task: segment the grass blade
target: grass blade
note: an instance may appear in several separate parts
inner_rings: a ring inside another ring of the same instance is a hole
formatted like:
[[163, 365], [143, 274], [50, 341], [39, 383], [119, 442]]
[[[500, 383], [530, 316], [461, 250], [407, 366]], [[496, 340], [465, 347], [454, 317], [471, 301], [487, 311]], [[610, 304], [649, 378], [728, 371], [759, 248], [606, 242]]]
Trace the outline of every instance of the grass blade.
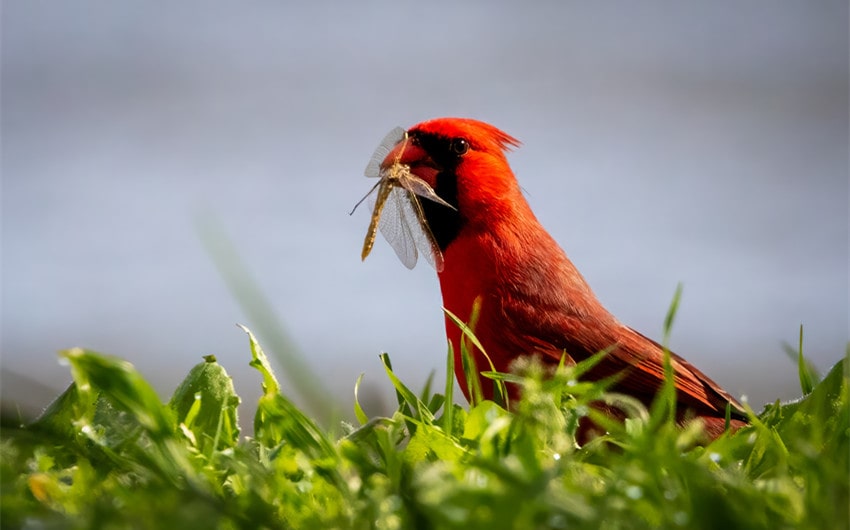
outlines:
[[455, 370], [455, 364], [453, 348], [450, 341], [448, 343], [447, 352], [446, 375], [446, 381], [444, 397], [444, 410], [442, 420], [443, 429], [447, 434], [452, 435], [454, 410], [453, 397]]
[[808, 362], [806, 360], [803, 353], [803, 326], [801, 323], [799, 330], [799, 337], [797, 361], [798, 367], [798, 371], [802, 393], [806, 395], [810, 394], [816, 385], [817, 381], [816, 382], [817, 375], [813, 373]]
[[677, 398], [671, 353], [669, 347], [669, 340], [672, 332], [672, 328], [681, 298], [682, 284], [678, 284], [665, 319], [662, 339], [664, 380], [651, 406], [650, 413], [650, 424], [654, 429], [666, 422], [674, 422], [676, 418]]
[[[492, 360], [473, 332], [480, 312], [481, 300], [479, 296], [474, 302], [471, 316], [468, 324], [464, 322], [456, 315], [446, 308], [442, 309], [449, 318], [462, 332], [461, 347], [461, 353], [462, 365], [467, 383], [467, 388], [470, 394], [471, 404], [476, 404], [483, 400], [483, 395], [479, 373], [473, 354], [475, 347], [488, 362], [491, 372], [498, 372]], [[493, 379], [494, 390], [493, 395], [495, 401], [505, 407], [509, 407], [509, 400], [504, 381], [497, 379]]]
[[295, 392], [303, 398], [308, 408], [326, 421], [330, 421], [334, 418], [339, 407], [333, 402], [317, 374], [308, 365], [303, 354], [299, 352], [277, 316], [273, 307], [240, 258], [233, 244], [219, 224], [212, 217], [198, 218], [196, 225], [200, 237], [213, 262], [231, 293], [248, 316], [253, 326], [271, 347]]
[[361, 383], [365, 374], [361, 373], [358, 377], [355, 384], [354, 391], [354, 412], [356, 417], [358, 421], [361, 425], [365, 425], [369, 420], [368, 416], [363, 409], [360, 403], [358, 394]]

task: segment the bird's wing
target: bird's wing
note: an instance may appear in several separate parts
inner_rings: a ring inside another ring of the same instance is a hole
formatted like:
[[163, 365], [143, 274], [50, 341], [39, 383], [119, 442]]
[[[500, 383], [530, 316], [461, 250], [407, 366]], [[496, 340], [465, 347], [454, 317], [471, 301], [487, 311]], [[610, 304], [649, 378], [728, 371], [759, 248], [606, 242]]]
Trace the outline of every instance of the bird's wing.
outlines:
[[[593, 379], [599, 379], [618, 374], [623, 375], [614, 388], [619, 391], [642, 398], [646, 402], [650, 402], [664, 382], [664, 353], [661, 345], [629, 327], [616, 323], [587, 320], [573, 316], [567, 316], [542, 333], [538, 330], [524, 336], [535, 346], [535, 351], [542, 354], [551, 360], [559, 360], [565, 352], [576, 361], [580, 361], [599, 351], [615, 346], [605, 358], [587, 374]], [[678, 401], [698, 413], [721, 416], [725, 414], [727, 403], [731, 403], [733, 417], [744, 418], [743, 409], [739, 402], [703, 373], [681, 357], [671, 352], [671, 358]]]
[[[631, 385], [649, 385], [660, 386], [664, 379], [664, 358], [663, 347], [655, 341], [631, 328], [623, 326], [622, 345], [612, 352], [614, 358], [618, 358], [634, 367], [627, 373], [621, 384], [625, 389]], [[679, 400], [694, 407], [701, 408], [706, 406], [716, 413], [725, 414], [727, 404], [731, 404], [735, 415], [743, 417], [743, 408], [739, 402], [716, 383], [686, 360], [671, 352], [671, 361], [674, 371], [674, 380]]]

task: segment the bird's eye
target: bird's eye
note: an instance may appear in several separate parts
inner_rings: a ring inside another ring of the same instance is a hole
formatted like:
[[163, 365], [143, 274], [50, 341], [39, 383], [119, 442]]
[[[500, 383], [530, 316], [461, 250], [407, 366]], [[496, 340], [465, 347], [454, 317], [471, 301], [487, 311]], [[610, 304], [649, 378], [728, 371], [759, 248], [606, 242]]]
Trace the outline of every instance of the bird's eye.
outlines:
[[451, 142], [450, 147], [451, 151], [455, 154], [460, 156], [466, 153], [469, 149], [469, 145], [468, 141], [463, 138], [454, 138]]

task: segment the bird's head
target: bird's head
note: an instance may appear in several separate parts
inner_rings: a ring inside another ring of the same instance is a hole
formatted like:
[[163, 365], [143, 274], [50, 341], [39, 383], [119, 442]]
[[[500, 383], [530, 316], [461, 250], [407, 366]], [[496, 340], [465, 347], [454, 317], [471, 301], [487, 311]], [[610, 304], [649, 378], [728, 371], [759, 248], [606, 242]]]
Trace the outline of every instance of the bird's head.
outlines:
[[445, 250], [467, 223], [490, 220], [506, 213], [501, 210], [511, 206], [521, 194], [518, 184], [507, 162], [505, 154], [508, 149], [520, 145], [517, 140], [493, 126], [477, 120], [462, 118], [437, 118], [416, 125], [407, 130], [408, 141], [399, 143], [385, 158], [384, 167], [396, 162], [408, 165], [411, 172], [428, 183], [441, 198], [457, 209], [451, 209], [432, 201], [424, 200], [422, 204], [426, 219], [441, 250]]

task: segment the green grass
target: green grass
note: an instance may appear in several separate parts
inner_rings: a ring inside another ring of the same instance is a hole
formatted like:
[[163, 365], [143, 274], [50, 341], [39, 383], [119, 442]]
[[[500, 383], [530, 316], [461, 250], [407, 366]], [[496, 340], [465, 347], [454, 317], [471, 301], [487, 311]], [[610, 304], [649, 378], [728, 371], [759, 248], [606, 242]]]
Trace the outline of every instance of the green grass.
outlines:
[[[847, 359], [837, 364], [821, 381], [798, 352], [801, 385], [811, 392], [795, 403], [772, 405], [751, 418], [753, 425], [701, 447], [699, 425], [682, 430], [674, 425], [669, 405], [646, 408], [628, 397], [607, 393], [603, 383], [579, 382], [578, 377], [596, 358], [545, 378], [541, 367], [529, 362], [518, 374], [489, 374], [496, 381], [520, 381], [524, 386], [523, 398], [509, 412], [492, 401], [478, 400], [469, 408], [453, 404], [452, 385], [447, 383], [444, 393], [414, 392], [395, 376], [387, 354], [380, 358], [398, 396], [398, 410], [390, 417], [369, 417], [355, 398], [353, 406], [359, 425], [334, 426], [334, 436], [298, 408], [283, 393], [259, 345], [249, 331], [251, 364], [258, 371], [263, 391], [254, 420], [253, 437], [240, 436], [237, 418], [239, 399], [226, 372], [211, 355], [192, 369], [166, 405], [127, 361], [79, 349], [62, 352], [75, 381], [34, 423], [23, 426], [4, 418], [0, 443], [2, 528], [381, 528], [693, 528], [814, 529], [849, 528], [850, 418]], [[601, 398], [627, 412], [626, 424], [609, 424], [609, 434], [579, 449], [574, 441], [578, 418], [592, 412], [587, 403]], [[451, 381], [453, 366], [449, 355], [446, 376]]]

